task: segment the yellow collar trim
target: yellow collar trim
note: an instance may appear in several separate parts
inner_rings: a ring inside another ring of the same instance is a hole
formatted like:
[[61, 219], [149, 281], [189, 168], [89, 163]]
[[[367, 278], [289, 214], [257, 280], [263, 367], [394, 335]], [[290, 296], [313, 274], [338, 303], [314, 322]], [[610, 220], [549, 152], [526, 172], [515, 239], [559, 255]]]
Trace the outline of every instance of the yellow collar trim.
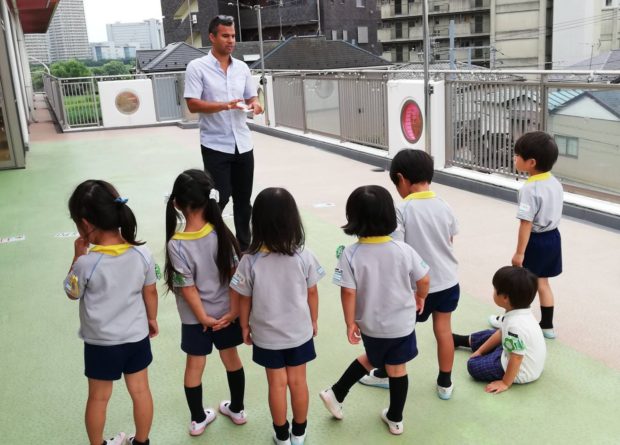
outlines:
[[192, 232], [177, 232], [173, 235], [172, 239], [181, 240], [194, 240], [202, 238], [206, 236], [211, 233], [214, 229], [213, 225], [208, 223], [203, 226], [203, 228], [198, 231]]
[[529, 177], [526, 182], [544, 181], [552, 177], [552, 175], [550, 172], [546, 172], [544, 173], [543, 173], [535, 175]]
[[359, 239], [359, 243], [364, 244], [377, 244], [390, 242], [393, 238], [390, 236], [371, 236], [369, 237], [360, 237]]
[[259, 248], [259, 252], [264, 253], [270, 253], [270, 250], [266, 247], [263, 246]]
[[425, 191], [413, 193], [412, 193], [403, 199], [407, 201], [415, 199], [430, 199], [436, 197], [436, 193], [433, 191], [428, 190], [430, 191]]
[[126, 243], [125, 244], [109, 245], [97, 245], [93, 246], [90, 250], [92, 252], [96, 252], [112, 256], [120, 256], [133, 246], [133, 245]]

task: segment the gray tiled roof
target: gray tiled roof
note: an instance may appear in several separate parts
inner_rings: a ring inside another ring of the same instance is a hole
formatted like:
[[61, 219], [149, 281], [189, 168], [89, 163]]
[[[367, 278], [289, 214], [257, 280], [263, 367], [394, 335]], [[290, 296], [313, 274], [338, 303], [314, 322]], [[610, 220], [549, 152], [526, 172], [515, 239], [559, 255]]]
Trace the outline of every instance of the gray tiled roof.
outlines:
[[152, 50], [136, 50], [136, 60], [138, 69], [141, 70], [163, 51], [162, 49], [156, 49]]
[[595, 102], [596, 101], [609, 111], [616, 115], [620, 119], [620, 91], [614, 90], [599, 90], [597, 91], [589, 91], [588, 95], [594, 98]]
[[598, 55], [581, 61], [568, 67], [572, 69], [587, 70], [620, 70], [620, 49], [616, 49]]
[[[165, 48], [149, 62], [143, 66], [138, 65], [141, 72], [147, 72], [185, 71], [188, 63], [195, 59], [203, 56], [207, 53], [199, 49], [191, 46], [183, 42], [177, 42], [169, 45]], [[138, 60], [142, 57], [140, 50], [135, 53]]]
[[[386, 66], [391, 63], [363, 49], [344, 41], [332, 40], [327, 40], [323, 37], [292, 37], [281, 44], [265, 55], [265, 69], [300, 70], [315, 70], [347, 68]], [[250, 64], [251, 68], [256, 69], [260, 67], [260, 60]]]

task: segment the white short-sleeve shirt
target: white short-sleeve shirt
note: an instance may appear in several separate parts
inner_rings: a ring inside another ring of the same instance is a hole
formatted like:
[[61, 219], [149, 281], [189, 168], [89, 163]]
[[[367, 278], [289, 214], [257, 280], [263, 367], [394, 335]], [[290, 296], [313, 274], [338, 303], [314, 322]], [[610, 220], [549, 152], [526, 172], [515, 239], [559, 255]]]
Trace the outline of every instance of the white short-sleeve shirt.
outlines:
[[392, 235], [395, 239], [403, 241], [412, 246], [430, 267], [430, 292], [436, 292], [448, 289], [458, 284], [458, 263], [455, 256], [451, 238], [458, 233], [458, 223], [450, 207], [432, 191], [426, 191], [411, 194], [402, 202], [397, 204], [396, 209], [398, 226], [396, 232]]
[[360, 238], [359, 242], [345, 248], [340, 257], [333, 276], [333, 283], [339, 286], [356, 290], [355, 320], [362, 332], [368, 336], [378, 338], [400, 338], [413, 333], [416, 321], [416, 306], [414, 296], [417, 281], [423, 278], [429, 271], [429, 267], [413, 248], [404, 242], [393, 240], [389, 236]]
[[563, 189], [561, 183], [549, 172], [531, 176], [520, 189], [518, 193], [518, 207], [517, 218], [523, 220], [532, 222], [532, 232], [537, 233], [550, 231], [558, 227], [562, 216], [563, 200]]
[[[231, 57], [231, 61], [225, 73], [219, 62], [210, 52], [205, 56], [191, 61], [186, 68], [184, 97], [213, 102], [229, 102], [236, 99], [248, 99], [257, 96], [257, 87], [246, 64], [242, 61]], [[253, 149], [251, 134], [246, 122], [246, 112], [234, 109], [208, 114], [199, 113], [200, 137], [201, 145], [217, 151], [233, 154], [237, 145], [239, 153], [245, 153]]]
[[292, 256], [262, 251], [252, 255], [247, 254], [242, 257], [236, 272], [231, 281], [230, 286], [244, 297], [252, 297], [252, 305], [249, 322], [252, 334], [252, 341], [261, 348], [274, 350], [287, 349], [303, 345], [313, 337], [313, 330], [308, 301], [308, 289], [316, 285], [325, 274], [317, 259], [308, 248], [299, 250]]
[[515, 380], [516, 383], [526, 383], [531, 382], [539, 378], [542, 373], [546, 357], [546, 345], [542, 331], [538, 323], [532, 313], [530, 308], [525, 309], [516, 309], [505, 313], [501, 326], [502, 338], [502, 346], [503, 350], [501, 358], [502, 367], [506, 370], [510, 353], [518, 354], [523, 356], [521, 366]]
[[148, 249], [144, 246], [135, 246], [128, 244], [106, 246], [95, 246], [85, 255], [79, 257], [72, 267], [64, 282], [64, 290], [71, 299], [79, 299], [80, 326], [79, 335], [87, 344], [108, 346], [137, 342], [143, 339], [149, 334], [147, 314], [142, 292], [144, 287], [156, 283], [156, 266]]

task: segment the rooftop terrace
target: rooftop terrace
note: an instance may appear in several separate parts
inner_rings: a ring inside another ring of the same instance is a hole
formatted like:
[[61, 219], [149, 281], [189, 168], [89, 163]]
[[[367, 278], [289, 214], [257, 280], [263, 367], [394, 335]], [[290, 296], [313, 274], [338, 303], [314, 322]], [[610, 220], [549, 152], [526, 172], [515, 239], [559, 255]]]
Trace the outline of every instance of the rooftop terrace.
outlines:
[[[405, 413], [405, 434], [399, 437], [389, 435], [378, 414], [389, 402], [388, 391], [355, 386], [346, 402], [346, 418], [343, 422], [332, 421], [316, 394], [334, 381], [361, 349], [346, 342], [338, 288], [330, 283], [337, 245], [354, 242], [338, 228], [344, 223], [344, 204], [351, 190], [362, 184], [381, 184], [396, 194], [386, 171], [308, 146], [255, 132], [255, 194], [267, 186], [284, 186], [294, 194], [304, 218], [309, 245], [329, 274], [319, 285], [320, 309], [317, 359], [309, 364], [310, 403], [308, 444], [520, 444], [543, 443], [551, 444], [618, 443], [620, 428], [617, 418], [620, 381], [620, 343], [614, 329], [620, 309], [620, 273], [620, 238], [618, 232], [565, 217], [561, 224], [565, 272], [551, 282], [557, 298], [556, 321], [558, 340], [547, 342], [548, 358], [542, 379], [496, 396], [484, 393], [484, 385], [473, 381], [466, 372], [467, 352], [456, 352], [453, 377], [456, 387], [452, 401], [439, 401], [434, 392], [436, 369], [434, 337], [430, 323], [417, 325], [420, 355], [409, 364], [410, 390]], [[0, 244], [0, 281], [2, 285], [0, 395], [1, 443], [85, 443], [83, 416], [87, 387], [83, 374], [82, 345], [76, 334], [78, 326], [77, 304], [66, 299], [61, 286], [73, 253], [73, 238], [61, 235], [75, 231], [65, 204], [75, 185], [88, 177], [111, 180], [129, 200], [139, 222], [139, 237], [147, 241], [158, 262], [163, 265], [164, 229], [164, 198], [177, 174], [184, 169], [202, 166], [197, 131], [167, 127], [57, 134], [44, 109], [39, 111], [39, 123], [34, 125], [27, 169], [0, 172], [0, 238], [24, 235], [24, 240]], [[149, 370], [156, 411], [151, 438], [154, 444], [238, 443], [271, 444], [271, 427], [264, 371], [252, 362], [250, 347], [240, 347], [248, 381], [246, 399], [249, 424], [238, 428], [220, 417], [199, 440], [186, 434], [188, 415], [182, 388], [184, 355], [180, 350], [179, 321], [173, 295], [165, 295], [160, 284], [159, 337], [153, 340], [154, 361]], [[485, 328], [487, 315], [496, 311], [491, 298], [491, 276], [498, 267], [509, 263], [515, 244], [517, 228], [515, 204], [436, 184], [432, 188], [453, 207], [461, 226], [454, 245], [460, 264], [461, 302], [453, 316], [454, 332], [466, 333]], [[131, 403], [122, 383], [117, 384], [109, 407], [106, 434], [132, 430]], [[204, 374], [205, 405], [215, 406], [228, 395], [225, 373], [219, 360], [213, 356]]]

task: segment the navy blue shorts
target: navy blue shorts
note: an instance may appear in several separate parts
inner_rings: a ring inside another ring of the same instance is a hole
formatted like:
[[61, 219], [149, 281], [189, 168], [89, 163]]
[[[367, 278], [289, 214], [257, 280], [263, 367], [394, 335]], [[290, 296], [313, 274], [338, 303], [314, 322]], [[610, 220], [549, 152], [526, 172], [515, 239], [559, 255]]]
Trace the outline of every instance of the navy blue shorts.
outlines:
[[416, 322], [423, 322], [427, 321], [431, 314], [436, 311], [437, 312], [448, 313], [452, 312], [457, 308], [460, 295], [460, 288], [459, 284], [457, 284], [450, 288], [440, 291], [429, 293], [425, 301], [424, 309], [422, 313], [417, 315]]
[[412, 333], [404, 337], [396, 338], [376, 338], [367, 336], [362, 333], [362, 339], [367, 357], [374, 368], [382, 368], [386, 365], [397, 365], [407, 363], [418, 355], [416, 336], [415, 329]]
[[119, 380], [123, 374], [131, 374], [141, 371], [149, 366], [153, 359], [149, 336], [138, 342], [109, 346], [95, 345], [84, 343], [84, 352], [85, 374], [88, 378], [100, 380]]
[[303, 344], [293, 348], [276, 350], [265, 349], [253, 344], [253, 354], [252, 358], [255, 363], [266, 368], [273, 369], [277, 369], [302, 365], [316, 358], [316, 354], [313, 339], [311, 339]]
[[217, 331], [213, 331], [210, 327], [206, 332], [201, 324], [182, 324], [181, 349], [189, 355], [202, 356], [208, 355], [212, 352], [214, 344], [218, 350], [222, 350], [237, 346], [243, 343], [242, 333], [237, 319], [227, 327]]
[[537, 233], [531, 232], [529, 240], [525, 252], [523, 266], [539, 277], [543, 278], [559, 276], [562, 271], [561, 237], [558, 228], [547, 232]]

